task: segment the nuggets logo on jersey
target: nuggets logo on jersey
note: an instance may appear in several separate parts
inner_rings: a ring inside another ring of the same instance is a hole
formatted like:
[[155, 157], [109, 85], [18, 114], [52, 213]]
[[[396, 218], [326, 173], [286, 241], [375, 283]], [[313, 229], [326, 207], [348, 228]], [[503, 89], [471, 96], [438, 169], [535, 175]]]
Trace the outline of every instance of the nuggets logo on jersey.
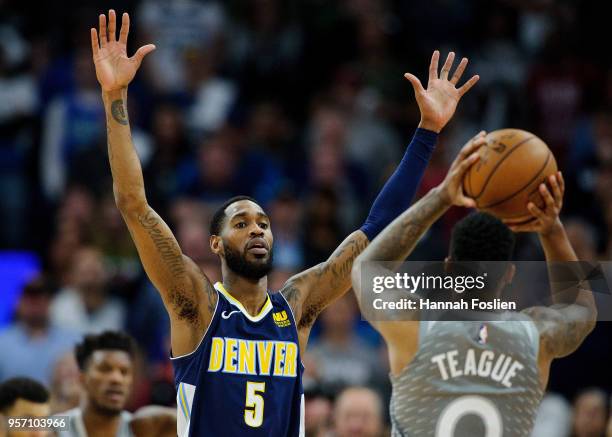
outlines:
[[291, 323], [285, 310], [282, 311], [273, 313], [273, 318], [278, 327], [287, 327], [291, 325]]

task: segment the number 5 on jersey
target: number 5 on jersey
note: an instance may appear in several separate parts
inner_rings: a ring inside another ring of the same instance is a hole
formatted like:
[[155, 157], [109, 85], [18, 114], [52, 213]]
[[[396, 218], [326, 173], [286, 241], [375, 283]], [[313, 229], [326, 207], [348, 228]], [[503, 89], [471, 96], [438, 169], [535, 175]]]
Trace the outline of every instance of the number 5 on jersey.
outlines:
[[244, 415], [244, 419], [246, 424], [251, 427], [259, 427], [263, 424], [264, 400], [261, 394], [265, 393], [265, 382], [257, 382], [247, 381], [246, 390], [246, 399]]

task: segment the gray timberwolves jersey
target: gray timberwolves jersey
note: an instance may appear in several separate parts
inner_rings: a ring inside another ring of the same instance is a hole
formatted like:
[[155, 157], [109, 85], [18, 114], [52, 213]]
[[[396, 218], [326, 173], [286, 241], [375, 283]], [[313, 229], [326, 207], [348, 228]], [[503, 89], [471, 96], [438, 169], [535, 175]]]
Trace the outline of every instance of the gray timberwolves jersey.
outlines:
[[540, 386], [537, 363], [539, 335], [531, 319], [521, 314], [507, 313], [498, 321], [477, 322], [463, 321], [420, 322], [419, 349], [412, 362], [397, 376], [391, 376], [393, 388], [390, 409], [394, 437], [520, 437], [529, 436], [543, 392]]
[[[83, 414], [81, 409], [78, 407], [59, 414], [57, 416], [67, 416], [69, 421], [69, 430], [66, 431], [56, 432], [57, 437], [87, 437], [87, 431], [86, 431], [83, 419]], [[132, 419], [132, 414], [126, 411], [122, 411], [119, 416], [121, 416], [119, 429], [115, 437], [134, 437], [130, 427], [130, 423]]]

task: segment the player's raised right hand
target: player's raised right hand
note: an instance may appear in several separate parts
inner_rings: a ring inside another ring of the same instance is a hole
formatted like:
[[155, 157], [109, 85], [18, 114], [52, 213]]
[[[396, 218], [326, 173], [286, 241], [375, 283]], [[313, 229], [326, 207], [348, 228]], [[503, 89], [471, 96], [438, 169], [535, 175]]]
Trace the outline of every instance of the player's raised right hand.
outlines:
[[126, 46], [130, 23], [129, 15], [125, 12], [122, 17], [122, 22], [118, 41], [116, 37], [116, 16], [115, 11], [111, 9], [108, 15], [108, 30], [106, 16], [100, 13], [99, 20], [99, 38], [96, 28], [91, 28], [91, 38], [93, 57], [97, 78], [103, 91], [107, 92], [125, 88], [131, 82], [143, 59], [146, 55], [156, 48], [152, 43], [140, 47], [132, 57], [127, 56]]

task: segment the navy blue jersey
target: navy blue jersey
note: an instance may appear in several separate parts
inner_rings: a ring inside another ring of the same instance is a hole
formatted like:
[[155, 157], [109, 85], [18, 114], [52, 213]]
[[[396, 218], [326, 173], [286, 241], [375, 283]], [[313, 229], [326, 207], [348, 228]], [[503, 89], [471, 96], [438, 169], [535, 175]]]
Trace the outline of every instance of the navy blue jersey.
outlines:
[[179, 357], [172, 358], [177, 392], [177, 424], [179, 437], [254, 436], [303, 436], [304, 406], [302, 384], [303, 368], [300, 357], [297, 327], [289, 305], [281, 294], [269, 294], [263, 308], [257, 316], [250, 316], [241, 303], [230, 295], [221, 283], [215, 283], [218, 294], [218, 301], [210, 324], [195, 352]]

